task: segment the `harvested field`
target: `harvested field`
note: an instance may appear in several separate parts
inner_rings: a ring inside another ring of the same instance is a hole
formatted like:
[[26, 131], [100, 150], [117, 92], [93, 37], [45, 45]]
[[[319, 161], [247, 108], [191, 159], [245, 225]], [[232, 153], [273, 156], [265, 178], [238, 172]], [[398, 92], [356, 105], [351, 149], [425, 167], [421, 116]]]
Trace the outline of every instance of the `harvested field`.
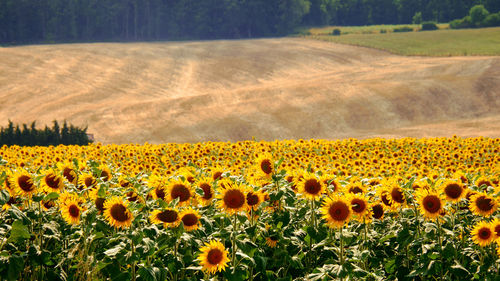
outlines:
[[388, 137], [475, 136], [500, 137], [500, 57], [404, 57], [372, 49], [298, 38], [274, 39], [152, 43], [110, 43], [43, 45], [0, 48], [0, 125], [6, 126], [8, 118], [15, 123], [30, 123], [36, 119], [38, 126], [51, 123], [52, 119], [65, 120], [75, 125], [86, 126], [98, 141], [105, 143], [152, 143], [244, 140], [253, 138], [268, 140], [280, 139], [319, 138], [331, 139], [352, 137], [363, 138], [378, 136]]

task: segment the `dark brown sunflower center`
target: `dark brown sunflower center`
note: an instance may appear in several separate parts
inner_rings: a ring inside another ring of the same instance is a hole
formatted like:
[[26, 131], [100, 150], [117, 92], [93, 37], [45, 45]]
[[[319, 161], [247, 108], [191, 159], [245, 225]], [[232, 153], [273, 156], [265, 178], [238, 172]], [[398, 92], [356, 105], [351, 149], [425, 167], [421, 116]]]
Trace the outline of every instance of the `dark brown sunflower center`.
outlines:
[[195, 180], [196, 179], [192, 176], [187, 176], [186, 180], [190, 183], [193, 183]]
[[110, 176], [110, 175], [107, 171], [103, 170], [101, 172], [100, 178], [105, 178], [102, 180], [106, 181], [109, 180]]
[[259, 203], [259, 199], [258, 195], [254, 194], [256, 193], [250, 192], [247, 195], [246, 200], [247, 198], [247, 204], [251, 206], [257, 205]]
[[131, 183], [127, 180], [121, 180], [119, 183], [121, 187], [128, 187], [130, 184]]
[[272, 173], [272, 164], [270, 160], [269, 159], [265, 159], [261, 161], [260, 165], [261, 169], [264, 173], [269, 175], [270, 174]]
[[53, 174], [48, 174], [50, 175], [46, 175], [44, 180], [48, 187], [52, 188], [53, 189], [59, 189], [59, 186], [61, 182], [61, 179], [55, 175]]
[[387, 193], [386, 195], [385, 193], [381, 195], [381, 199], [383, 203], [387, 206], [391, 206], [392, 204], [388, 198], [387, 197]]
[[439, 198], [437, 196], [433, 195], [427, 195], [423, 200], [423, 205], [425, 210], [430, 213], [434, 214], [438, 212], [441, 208], [441, 202]]
[[480, 180], [477, 184], [478, 187], [480, 187], [484, 185], [489, 186], [491, 186], [491, 182], [490, 182], [487, 180]]
[[484, 240], [486, 240], [490, 238], [492, 233], [490, 229], [488, 228], [481, 228], [478, 233], [479, 237]]
[[223, 259], [223, 253], [218, 249], [212, 249], [208, 252], [207, 256], [207, 260], [210, 264], [214, 265], [218, 265]]
[[164, 188], [159, 188], [159, 187], [155, 189], [155, 193], [157, 197], [157, 198], [164, 199], [165, 197], [165, 193], [163, 189]]
[[355, 186], [350, 188], [349, 187], [349, 192], [355, 194], [364, 192], [363, 191], [360, 187], [356, 186]]
[[216, 180], [221, 178], [222, 174], [223, 173], [218, 171], [214, 173], [213, 176], [213, 180]]
[[157, 214], [157, 218], [161, 221], [166, 223], [170, 223], [175, 222], [178, 218], [178, 214], [176, 211], [172, 210], [166, 210]]
[[401, 204], [402, 203], [404, 202], [404, 195], [402, 191], [398, 188], [393, 188], [391, 192], [391, 196], [394, 201]]
[[365, 211], [367, 207], [366, 203], [364, 200], [358, 199], [356, 198], [351, 201], [353, 211], [356, 213], [361, 213]]
[[43, 204], [46, 209], [49, 209], [55, 206], [55, 202], [51, 200], [47, 201], [44, 201]]
[[11, 190], [13, 189], [11, 185], [11, 184], [10, 180], [12, 179], [7, 176], [7, 178], [5, 178], [5, 185], [7, 189]]
[[182, 217], [182, 221], [184, 225], [189, 227], [192, 226], [196, 225], [198, 222], [198, 217], [194, 214], [190, 213], [188, 214], [187, 214]]
[[179, 202], [183, 202], [188, 200], [190, 197], [191, 196], [189, 190], [185, 185], [181, 184], [177, 184], [172, 188], [171, 195], [171, 196], [173, 200], [177, 198], [179, 198]]
[[378, 219], [380, 219], [383, 215], [384, 213], [383, 206], [382, 206], [379, 204], [372, 206], [373, 214], [373, 218]]
[[80, 213], [80, 209], [75, 205], [71, 204], [73, 205], [69, 206], [69, 209], [68, 209], [70, 216], [74, 218], [78, 218]]
[[90, 187], [96, 183], [96, 180], [92, 177], [87, 177], [84, 179], [84, 183], [86, 187]]
[[18, 179], [18, 184], [21, 189], [26, 192], [30, 192], [34, 190], [35, 189], [35, 185], [34, 185], [32, 180], [29, 176], [25, 175], [21, 175]]
[[495, 232], [497, 237], [500, 237], [500, 223], [498, 224], [494, 227], [494, 232]]
[[128, 220], [129, 218], [129, 217], [126, 211], [127, 211], [126, 207], [121, 204], [114, 204], [110, 209], [110, 213], [112, 218], [117, 221], [120, 222], [124, 222]]
[[346, 220], [349, 215], [349, 206], [343, 202], [333, 202], [329, 208], [329, 214], [332, 219], [336, 221], [340, 221], [341, 222]]
[[245, 196], [240, 190], [236, 189], [231, 189], [226, 192], [223, 199], [224, 203], [228, 208], [233, 209], [237, 209], [243, 206], [245, 202]]
[[105, 199], [103, 198], [96, 198], [95, 201], [95, 205], [98, 210], [102, 212], [104, 211], [104, 205]]
[[75, 173], [73, 170], [67, 167], [65, 167], [63, 171], [63, 176], [70, 182], [74, 182], [75, 178], [76, 178]]
[[448, 197], [454, 199], [456, 199], [460, 197], [463, 191], [462, 187], [459, 185], [455, 183], [450, 183], [452, 184], [448, 184], [445, 188], [445, 192]]
[[126, 193], [127, 199], [130, 202], [136, 202], [138, 198], [138, 196], [135, 192], [131, 191], [130, 191]]
[[208, 200], [212, 198], [213, 197], [213, 193], [211, 191], [211, 187], [210, 185], [206, 183], [201, 183], [199, 187], [203, 190], [203, 199]]
[[319, 182], [315, 179], [308, 179], [304, 184], [304, 188], [306, 192], [306, 193], [314, 195], [318, 194], [321, 190], [321, 186]]
[[485, 212], [490, 211], [493, 207], [493, 203], [491, 198], [487, 198], [486, 196], [479, 196], [476, 201], [476, 205], [478, 209]]

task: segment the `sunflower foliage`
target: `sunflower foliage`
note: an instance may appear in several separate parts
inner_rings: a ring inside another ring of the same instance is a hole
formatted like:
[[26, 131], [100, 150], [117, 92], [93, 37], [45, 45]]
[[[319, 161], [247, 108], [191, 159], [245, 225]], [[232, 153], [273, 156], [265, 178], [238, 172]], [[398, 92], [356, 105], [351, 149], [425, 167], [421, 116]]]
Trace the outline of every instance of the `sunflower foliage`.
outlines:
[[62, 146], [36, 147], [4, 146], [0, 150], [0, 280], [436, 280], [498, 280], [500, 264], [499, 139], [480, 138], [468, 139], [454, 137], [433, 139], [311, 140], [259, 142], [172, 144]]

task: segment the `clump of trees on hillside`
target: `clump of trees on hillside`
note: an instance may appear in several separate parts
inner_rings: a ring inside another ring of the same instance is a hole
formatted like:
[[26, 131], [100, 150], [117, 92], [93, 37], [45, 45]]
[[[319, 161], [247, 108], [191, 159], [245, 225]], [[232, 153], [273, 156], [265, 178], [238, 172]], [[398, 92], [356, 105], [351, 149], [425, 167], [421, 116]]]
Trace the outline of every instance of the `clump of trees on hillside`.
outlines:
[[491, 13], [482, 5], [474, 5], [470, 10], [468, 15], [460, 19], [456, 19], [450, 22], [450, 27], [455, 29], [466, 28], [489, 27], [500, 26], [500, 12], [496, 13]]
[[57, 121], [53, 121], [53, 125], [50, 129], [47, 125], [44, 129], [36, 129], [36, 122], [32, 122], [30, 126], [23, 124], [22, 126], [14, 125], [12, 121], [9, 120], [8, 126], [0, 128], [0, 145], [40, 146], [59, 145], [59, 144], [70, 145], [87, 145], [92, 142], [87, 133], [87, 128], [80, 128], [72, 125], [68, 125], [66, 121], [64, 121], [62, 128]]

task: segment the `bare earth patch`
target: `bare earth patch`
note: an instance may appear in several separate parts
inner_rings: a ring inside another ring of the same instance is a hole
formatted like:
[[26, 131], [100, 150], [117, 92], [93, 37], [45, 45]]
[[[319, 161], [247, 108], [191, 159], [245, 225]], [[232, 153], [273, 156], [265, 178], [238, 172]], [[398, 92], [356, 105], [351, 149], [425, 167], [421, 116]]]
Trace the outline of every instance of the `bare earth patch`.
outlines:
[[36, 119], [39, 128], [55, 119], [64, 120], [79, 126], [88, 126], [88, 132], [94, 134], [96, 139], [104, 143], [144, 143], [218, 141], [234, 141], [254, 138], [269, 140], [279, 139], [320, 138], [331, 139], [352, 137], [363, 138], [379, 136], [386, 137], [481, 136], [500, 137], [500, 57], [403, 57], [371, 49], [297, 38], [274, 39], [154, 43], [111, 43], [46, 45], [0, 48], [0, 125], [5, 126], [9, 118], [16, 123], [29, 123]]

